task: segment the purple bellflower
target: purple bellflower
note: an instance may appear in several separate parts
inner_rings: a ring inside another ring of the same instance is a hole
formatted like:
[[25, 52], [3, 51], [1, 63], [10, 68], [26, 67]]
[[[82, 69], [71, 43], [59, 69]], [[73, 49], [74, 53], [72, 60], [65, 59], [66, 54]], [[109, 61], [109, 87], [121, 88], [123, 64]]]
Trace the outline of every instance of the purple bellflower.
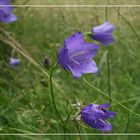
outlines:
[[107, 123], [106, 119], [111, 118], [113, 118], [116, 114], [117, 113], [107, 110], [106, 109], [111, 105], [107, 103], [105, 104], [100, 105], [94, 104], [90, 104], [84, 107], [81, 111], [81, 119], [87, 124], [93, 128], [95, 128], [99, 130], [105, 132], [110, 131], [112, 130], [112, 126], [108, 121]]
[[20, 62], [21, 61], [17, 58], [10, 58], [10, 64], [12, 67], [16, 67]]
[[101, 25], [95, 27], [94, 26], [92, 30], [93, 34], [92, 39], [95, 40], [99, 41], [100, 42], [105, 46], [114, 42], [115, 40], [112, 35], [112, 33], [115, 29], [115, 26], [111, 24], [107, 21], [105, 22]]
[[10, 5], [10, 0], [0, 0], [0, 22], [9, 23], [15, 22], [14, 21], [18, 18], [13, 14], [11, 13], [13, 9], [13, 7], [14, 6]]
[[60, 64], [66, 69], [71, 71], [75, 78], [79, 78], [83, 75], [81, 74], [92, 73], [97, 73], [98, 69], [95, 62], [92, 60], [93, 56], [94, 58], [98, 49], [98, 45], [91, 43], [89, 43], [85, 42], [83, 34], [80, 32], [76, 32], [76, 33], [72, 35], [64, 40], [64, 44], [63, 48], [60, 49], [58, 59], [59, 64]]

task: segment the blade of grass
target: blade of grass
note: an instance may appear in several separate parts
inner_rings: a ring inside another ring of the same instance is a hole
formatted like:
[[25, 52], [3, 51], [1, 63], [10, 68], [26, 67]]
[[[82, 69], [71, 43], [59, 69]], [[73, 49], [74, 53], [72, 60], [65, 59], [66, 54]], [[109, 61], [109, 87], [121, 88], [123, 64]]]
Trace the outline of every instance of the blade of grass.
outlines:
[[[132, 112], [129, 112], [127, 120], [124, 131], [124, 133], [127, 133], [128, 132], [128, 128], [129, 124], [132, 114]], [[133, 107], [132, 108], [133, 111], [138, 105], [139, 103], [140, 102], [138, 98], [137, 99], [137, 100]]]
[[[111, 98], [111, 81], [110, 74], [111, 76], [110, 67], [110, 53], [109, 46], [105, 47], [107, 48], [107, 53], [108, 51], [107, 56], [107, 60], [106, 58], [107, 62], [107, 71], [108, 85], [108, 94]], [[105, 16], [107, 22], [108, 20], [108, 9], [109, 8], [105, 7]], [[109, 99], [109, 103], [111, 104], [111, 99]], [[109, 0], [108, 0], [108, 4], [109, 4]]]
[[[136, 96], [136, 97], [125, 100], [124, 100], [120, 102], [121, 104], [129, 102], [136, 100], [140, 98], [140, 96]], [[110, 106], [116, 106], [118, 104], [115, 103]]]
[[124, 17], [121, 13], [119, 9], [118, 11], [115, 7], [114, 9], [118, 12], [118, 15], [126, 22], [133, 32], [138, 40], [139, 42], [140, 40], [140, 38], [135, 29], [125, 16]]

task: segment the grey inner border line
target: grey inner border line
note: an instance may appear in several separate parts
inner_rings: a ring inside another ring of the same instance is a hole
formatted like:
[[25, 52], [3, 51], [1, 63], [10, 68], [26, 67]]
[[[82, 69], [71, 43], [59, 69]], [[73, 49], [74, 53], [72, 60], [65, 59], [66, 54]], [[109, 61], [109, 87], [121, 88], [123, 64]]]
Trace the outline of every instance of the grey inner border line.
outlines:
[[[137, 8], [138, 7], [139, 9], [140, 5], [77, 5], [79, 4], [75, 5], [77, 4], [67, 5], [63, 4], [65, 5], [57, 5], [51, 4], [53, 5], [49, 4], [51, 5], [42, 5], [44, 4], [40, 5], [28, 5], [24, 4], [26, 5], [22, 4], [17, 4], [19, 5], [13, 5], [11, 6], [18, 7], [24, 7], [22, 8], [27, 7], [41, 8], [45, 7], [43, 8], [90, 8], [94, 7], [101, 8], [108, 7], [109, 8], [114, 7], [118, 7], [122, 8], [120, 7], [125, 8]], [[11, 7], [10, 5], [0, 5], [0, 6]]]
[[[1, 133], [0, 136], [2, 135], [9, 136], [13, 135], [14, 136], [20, 136], [24, 135], [35, 136], [33, 135], [40, 136], [54, 136], [52, 135], [61, 136], [65, 136], [63, 135], [72, 136], [82, 136], [86, 135], [91, 136], [140, 136], [140, 133], [47, 133], [49, 134], [43, 133], [29, 133], [31, 134], [25, 133]], [[26, 7], [41, 8], [93, 8], [91, 7], [103, 8], [107, 7], [110, 8], [114, 7], [118, 8], [116, 7], [129, 8], [140, 8], [140, 5], [25, 5], [20, 4], [16, 5], [12, 5], [12, 6], [22, 8]], [[10, 5], [0, 5], [0, 6], [11, 7]]]

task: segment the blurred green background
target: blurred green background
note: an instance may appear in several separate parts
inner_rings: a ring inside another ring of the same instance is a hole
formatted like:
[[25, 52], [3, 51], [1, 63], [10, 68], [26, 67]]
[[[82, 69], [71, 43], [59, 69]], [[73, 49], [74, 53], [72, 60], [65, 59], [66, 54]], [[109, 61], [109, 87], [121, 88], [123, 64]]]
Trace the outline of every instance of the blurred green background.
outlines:
[[[1, 40], [0, 45], [0, 133], [64, 133], [63, 128], [53, 106], [51, 97], [49, 79], [37, 68], [9, 45], [8, 45]], [[19, 17], [17, 21], [9, 25], [1, 23], [1, 27], [3, 28], [30, 54], [35, 61], [39, 63], [42, 68], [43, 64], [43, 58], [47, 55], [52, 65], [55, 62], [57, 57], [56, 54], [63, 45], [64, 39], [77, 31], [87, 32], [91, 31], [92, 27], [103, 23], [106, 18], [106, 8], [40, 8], [32, 8], [34, 7], [27, 8], [15, 8], [14, 13]], [[109, 46], [110, 62], [111, 88], [111, 96], [127, 107], [139, 114], [140, 100], [140, 45], [140, 20], [139, 16], [140, 12], [140, 8], [115, 8], [107, 8], [108, 18], [109, 22], [116, 25], [116, 29], [114, 35], [117, 42]], [[109, 102], [109, 99], [104, 97], [104, 96], [84, 83], [82, 79], [74, 79], [71, 74], [63, 70], [61, 66], [58, 66], [54, 73], [53, 77], [58, 86], [57, 87], [53, 86], [57, 107], [63, 119], [66, 119], [72, 108], [71, 104], [75, 104], [77, 100], [82, 101], [84, 105], [94, 102], [99, 104]], [[140, 133], [140, 118], [127, 111], [112, 101], [111, 110], [117, 112], [117, 116], [111, 120], [113, 127], [112, 133]], [[85, 78], [93, 85], [108, 94], [107, 52], [108, 53], [107, 48], [100, 46], [100, 49], [95, 59], [100, 70], [99, 74], [94, 75], [90, 74], [85, 75]], [[46, 1], [32, 0], [23, 1], [15, 0], [13, 4], [108, 4], [104, 1], [90, 0], [88, 2], [84, 0], [75, 1], [51, 0]], [[69, 118], [67, 125], [67, 133], [103, 133], [85, 125], [82, 122], [76, 123]], [[48, 139], [74, 139], [78, 140], [82, 139], [86, 140], [91, 139], [102, 139], [100, 140], [114, 139], [114, 137], [100, 136], [71, 136], [67, 137], [61, 136], [49, 136]], [[20, 57], [21, 63], [15, 70], [9, 66], [9, 60], [11, 56], [15, 56]], [[41, 140], [47, 139], [46, 137], [24, 136], [17, 137], [7, 136], [1, 136], [0, 139], [43, 139]], [[110, 4], [138, 4], [138, 0], [128, 2], [125, 0], [111, 0]], [[138, 137], [126, 136], [117, 136], [116, 139], [138, 139]], [[47, 87], [43, 86], [39, 81], [45, 79], [48, 86]], [[46, 73], [50, 73], [50, 70], [45, 69]]]

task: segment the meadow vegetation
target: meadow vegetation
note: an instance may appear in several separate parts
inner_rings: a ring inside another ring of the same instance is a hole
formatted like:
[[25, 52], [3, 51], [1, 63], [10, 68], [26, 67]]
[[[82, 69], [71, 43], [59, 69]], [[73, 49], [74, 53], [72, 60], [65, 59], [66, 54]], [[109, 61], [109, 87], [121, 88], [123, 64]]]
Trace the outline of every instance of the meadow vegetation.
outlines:
[[[31, 7], [27, 8], [21, 8], [17, 7], [14, 11], [19, 20], [9, 25], [1, 23], [1, 27], [8, 35], [4, 34], [1, 29], [1, 35], [5, 36], [5, 38], [9, 39], [9, 35], [12, 39], [10, 44], [6, 43], [0, 35], [0, 108], [0, 133], [64, 133], [64, 129], [60, 120], [54, 109], [51, 96], [49, 76], [51, 72], [51, 69], [45, 68], [43, 62], [45, 55], [50, 59], [51, 66], [56, 62], [59, 49], [63, 46], [64, 39], [77, 31], [81, 31], [84, 33], [91, 31], [92, 27], [103, 23], [106, 18], [106, 8], [41, 8], [35, 8]], [[140, 48], [140, 20], [139, 18], [140, 8], [125, 8], [108, 8], [108, 19], [110, 23], [115, 24], [116, 28], [114, 35], [117, 41], [113, 44], [108, 46], [108, 48], [101, 46], [95, 60], [100, 70], [98, 74], [87, 74], [84, 77], [89, 83], [104, 92], [108, 96], [108, 82], [107, 59], [107, 55], [109, 52], [110, 59], [111, 96], [123, 105], [140, 115], [139, 105], [140, 107]], [[68, 119], [66, 127], [66, 133], [102, 133], [85, 125], [84, 123], [72, 121], [68, 115], [71, 111], [73, 109], [71, 105], [79, 101], [86, 105], [93, 102], [101, 104], [111, 101], [107, 97], [103, 95], [95, 89], [86, 84], [82, 79], [74, 79], [70, 72], [66, 72], [60, 65], [54, 70], [53, 77], [53, 84], [54, 96], [57, 107], [58, 110], [64, 120]], [[112, 133], [139, 133], [140, 127], [140, 117], [118, 105], [118, 104], [112, 100], [111, 109], [117, 113], [117, 116], [111, 120], [113, 127]], [[46, 139], [78, 139], [90, 140], [94, 139], [90, 136], [57, 136], [49, 136], [48, 138], [39, 136], [35, 138], [34, 136], [20, 136], [20, 139]], [[28, 0], [26, 4], [57, 4], [61, 4], [61, 0], [48, 1], [48, 3], [45, 0], [41, 2], [38, 0]], [[17, 56], [21, 61], [20, 65], [14, 69], [9, 64], [9, 59], [12, 55]], [[11, 46], [17, 46], [16, 43], [19, 43], [22, 48], [27, 51], [28, 58], [17, 51]], [[84, 5], [86, 1], [79, 0], [70, 3], [66, 1], [62, 1], [62, 4], [77, 4], [80, 2]], [[128, 4], [126, 0], [120, 1], [112, 1], [109, 3], [116, 4]], [[113, 136], [109, 137], [93, 136], [96, 138], [104, 140], [115, 138]], [[88, 4], [107, 4], [104, 2], [94, 1], [90, 0]], [[19, 137], [2, 136], [1, 139], [18, 139]], [[116, 139], [132, 139], [132, 136], [127, 136], [121, 137], [117, 136]], [[25, 3], [24, 1], [14, 0], [15, 4]], [[130, 1], [130, 4], [138, 4], [138, 0]], [[33, 63], [32, 59], [39, 64], [39, 67]], [[136, 140], [139, 138], [135, 137]]]

